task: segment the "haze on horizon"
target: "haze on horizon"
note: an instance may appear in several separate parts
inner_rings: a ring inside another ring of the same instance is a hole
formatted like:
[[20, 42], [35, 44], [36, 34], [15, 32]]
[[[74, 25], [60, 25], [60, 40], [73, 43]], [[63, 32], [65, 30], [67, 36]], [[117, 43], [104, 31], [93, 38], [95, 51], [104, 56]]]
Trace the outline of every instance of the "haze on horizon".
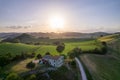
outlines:
[[120, 1], [118, 0], [0, 0], [0, 32], [95, 32], [99, 31], [106, 32], [119, 32], [120, 30]]

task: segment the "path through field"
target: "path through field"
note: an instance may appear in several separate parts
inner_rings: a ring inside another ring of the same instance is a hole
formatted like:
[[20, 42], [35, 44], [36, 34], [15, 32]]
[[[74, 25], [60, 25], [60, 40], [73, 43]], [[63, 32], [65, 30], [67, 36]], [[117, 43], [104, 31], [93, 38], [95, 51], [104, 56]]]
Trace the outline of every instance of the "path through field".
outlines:
[[75, 60], [77, 63], [81, 74], [82, 80], [87, 80], [86, 74], [80, 61], [78, 58], [75, 58]]

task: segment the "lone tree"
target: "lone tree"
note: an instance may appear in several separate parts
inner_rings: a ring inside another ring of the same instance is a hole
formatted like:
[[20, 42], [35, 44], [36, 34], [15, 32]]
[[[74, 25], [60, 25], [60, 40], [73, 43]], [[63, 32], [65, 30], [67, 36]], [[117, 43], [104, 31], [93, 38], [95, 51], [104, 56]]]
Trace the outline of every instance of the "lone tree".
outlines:
[[65, 45], [63, 44], [61, 44], [57, 46], [56, 49], [59, 53], [62, 53], [65, 48]]
[[35, 66], [35, 63], [31, 62], [29, 62], [26, 66], [27, 68], [32, 70]]
[[72, 59], [73, 59], [78, 56], [82, 53], [81, 49], [77, 47], [78, 48], [74, 48], [72, 51], [68, 52], [68, 56]]

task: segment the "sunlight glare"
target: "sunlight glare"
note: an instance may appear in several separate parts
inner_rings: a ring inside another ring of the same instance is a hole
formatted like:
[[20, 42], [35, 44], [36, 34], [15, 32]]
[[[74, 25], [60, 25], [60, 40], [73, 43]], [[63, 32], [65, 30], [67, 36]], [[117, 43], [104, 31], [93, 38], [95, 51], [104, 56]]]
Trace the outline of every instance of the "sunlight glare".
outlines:
[[52, 16], [50, 19], [50, 26], [55, 29], [62, 29], [64, 26], [64, 20], [62, 16]]

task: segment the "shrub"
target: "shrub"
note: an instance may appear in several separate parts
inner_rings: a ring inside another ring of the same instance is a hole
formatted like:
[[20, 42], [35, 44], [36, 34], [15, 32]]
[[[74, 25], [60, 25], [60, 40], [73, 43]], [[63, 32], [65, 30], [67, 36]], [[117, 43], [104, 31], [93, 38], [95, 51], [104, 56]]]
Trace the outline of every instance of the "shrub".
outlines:
[[6, 80], [23, 80], [15, 73], [10, 73], [6, 78]]
[[35, 66], [35, 63], [31, 62], [29, 62], [26, 66], [27, 68], [32, 70]]

